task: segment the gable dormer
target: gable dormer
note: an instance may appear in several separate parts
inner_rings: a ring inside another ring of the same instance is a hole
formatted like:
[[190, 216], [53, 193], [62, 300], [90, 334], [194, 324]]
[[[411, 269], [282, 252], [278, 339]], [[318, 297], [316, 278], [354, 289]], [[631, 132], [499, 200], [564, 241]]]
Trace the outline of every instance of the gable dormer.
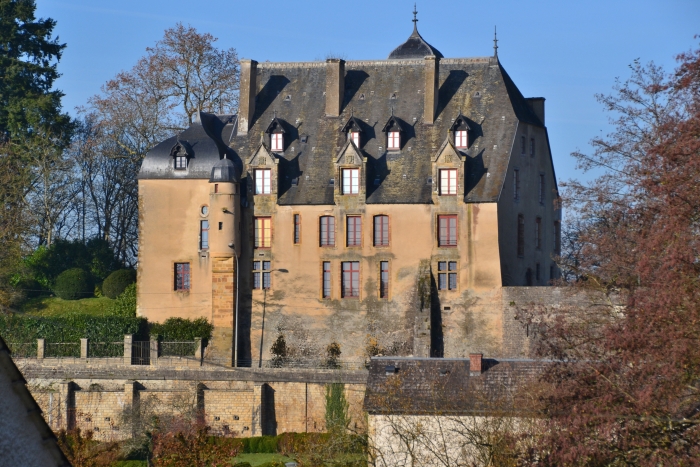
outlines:
[[386, 147], [388, 151], [396, 151], [400, 150], [404, 142], [404, 136], [405, 132], [400, 120], [394, 116], [392, 111], [392, 115], [381, 131], [386, 134]]
[[284, 151], [286, 143], [285, 138], [285, 134], [286, 132], [284, 128], [283, 122], [279, 119], [275, 115], [265, 131], [266, 134], [269, 135], [269, 145], [271, 152], [276, 153], [280, 153]]
[[446, 196], [464, 196], [464, 191], [465, 169], [466, 156], [459, 151], [453, 144], [449, 137], [447, 138], [439, 149], [432, 157], [432, 173], [435, 187], [434, 194], [439, 198]]
[[461, 114], [461, 111], [455, 119], [450, 128], [450, 132], [452, 133], [452, 141], [455, 147], [459, 149], [466, 149], [469, 147], [470, 141], [471, 128], [468, 123], [468, 119]]
[[336, 196], [359, 196], [360, 199], [364, 200], [365, 188], [366, 160], [357, 147], [352, 139], [349, 139], [341, 149], [335, 159], [335, 164], [336, 179], [340, 182], [335, 184], [334, 191]]
[[279, 159], [275, 154], [268, 150], [263, 141], [254, 152], [248, 162], [249, 179], [253, 181], [249, 189], [256, 195], [269, 195], [277, 193], [278, 167]]
[[363, 141], [362, 136], [363, 130], [360, 121], [352, 115], [348, 120], [344, 126], [342, 127], [341, 132], [346, 133], [348, 140], [352, 140], [356, 147], [360, 148]]
[[188, 166], [189, 160], [193, 153], [192, 148], [186, 140], [180, 140], [178, 139], [175, 145], [171, 148], [170, 153], [170, 157], [173, 158], [173, 166], [175, 170], [186, 170]]

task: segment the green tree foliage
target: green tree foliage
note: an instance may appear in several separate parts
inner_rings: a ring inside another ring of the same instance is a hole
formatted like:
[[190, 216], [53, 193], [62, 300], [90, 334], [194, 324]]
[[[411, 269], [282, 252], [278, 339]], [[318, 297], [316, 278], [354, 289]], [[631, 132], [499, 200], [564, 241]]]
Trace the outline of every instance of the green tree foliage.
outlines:
[[104, 281], [102, 285], [102, 294], [108, 297], [114, 299], [121, 295], [128, 286], [136, 282], [136, 271], [132, 269], [121, 269], [111, 273]]
[[204, 318], [198, 318], [193, 320], [189, 320], [184, 318], [170, 318], [162, 323], [155, 323], [151, 324], [150, 333], [158, 335], [160, 340], [167, 341], [192, 341], [197, 337], [204, 339], [210, 339], [213, 329], [213, 325]]
[[348, 412], [349, 405], [345, 397], [344, 384], [340, 383], [327, 384], [325, 389], [326, 391], [325, 395], [326, 409], [325, 413], [326, 425], [326, 430], [331, 433], [344, 433], [350, 423]]
[[136, 317], [137, 299], [137, 287], [135, 282], [126, 287], [124, 291], [116, 298], [111, 310], [114, 315], [128, 317]]
[[288, 356], [289, 352], [284, 335], [280, 333], [270, 349], [272, 356], [272, 360], [273, 366], [281, 366], [285, 363]]
[[94, 284], [90, 273], [80, 268], [72, 268], [61, 273], [56, 279], [54, 287], [54, 292], [61, 298], [65, 300], [74, 300], [92, 297], [94, 292]]
[[125, 334], [133, 334], [140, 339], [147, 339], [148, 333], [147, 321], [143, 318], [120, 316], [104, 316], [100, 317], [76, 314], [58, 318], [41, 318], [27, 317], [15, 314], [0, 315], [0, 334], [6, 341], [11, 343], [32, 342], [39, 338], [43, 338], [48, 342], [60, 343], [79, 342], [81, 338], [87, 338], [94, 342], [116, 342], [123, 341]]

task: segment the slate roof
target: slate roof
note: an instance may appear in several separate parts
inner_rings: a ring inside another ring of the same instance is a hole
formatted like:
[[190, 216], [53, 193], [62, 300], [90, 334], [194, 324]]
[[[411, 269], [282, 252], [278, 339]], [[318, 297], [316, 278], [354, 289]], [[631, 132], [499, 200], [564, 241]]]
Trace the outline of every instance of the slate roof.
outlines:
[[[506, 360], [484, 359], [482, 363], [484, 370], [481, 374], [470, 375], [470, 359], [440, 359], [381, 357], [371, 359], [364, 403], [365, 410], [371, 414], [401, 414], [410, 415], [431, 414], [438, 415], [443, 414], [460, 415], [527, 411], [527, 385], [536, 381], [546, 368], [546, 362], [533, 360]], [[396, 372], [387, 372], [388, 368], [394, 368]]]
[[[224, 157], [233, 158], [234, 154], [228, 145], [234, 132], [237, 120], [235, 115], [216, 115], [204, 112], [200, 112], [197, 120], [182, 132], [160, 143], [150, 150], [144, 159], [138, 177], [140, 179], [209, 179], [212, 173], [212, 167]], [[188, 157], [188, 167], [184, 170], [175, 170], [173, 160], [174, 150], [179, 143], [186, 152]], [[242, 167], [240, 162], [237, 166], [239, 173]]]
[[414, 19], [414, 28], [413, 32], [405, 42], [393, 50], [388, 57], [389, 60], [418, 58], [422, 59], [426, 56], [435, 56], [439, 58], [443, 58], [443, 55], [435, 48], [424, 40], [417, 30], [417, 26]]

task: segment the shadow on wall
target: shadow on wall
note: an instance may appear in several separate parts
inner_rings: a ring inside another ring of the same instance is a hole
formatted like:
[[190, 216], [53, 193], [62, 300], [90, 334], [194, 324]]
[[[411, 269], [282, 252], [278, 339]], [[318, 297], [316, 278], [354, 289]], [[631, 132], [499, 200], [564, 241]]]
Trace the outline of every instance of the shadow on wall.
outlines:
[[442, 358], [444, 355], [444, 342], [442, 326], [442, 319], [441, 304], [434, 275], [433, 275], [431, 270], [430, 280], [431, 294], [431, 323], [430, 332], [431, 338], [430, 357], [435, 358]]
[[277, 436], [277, 424], [275, 408], [275, 390], [267, 384], [263, 384], [261, 388], [262, 390], [262, 397], [263, 401], [262, 408], [262, 417], [261, 422], [263, 435], [268, 435]]

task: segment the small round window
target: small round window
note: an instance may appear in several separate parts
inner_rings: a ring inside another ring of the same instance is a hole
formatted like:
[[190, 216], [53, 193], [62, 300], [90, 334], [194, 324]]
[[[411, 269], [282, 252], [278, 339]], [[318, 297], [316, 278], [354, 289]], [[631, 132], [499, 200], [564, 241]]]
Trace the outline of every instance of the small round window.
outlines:
[[208, 214], [209, 209], [207, 205], [205, 205], [201, 207], [201, 215], [203, 216], [207, 216]]

